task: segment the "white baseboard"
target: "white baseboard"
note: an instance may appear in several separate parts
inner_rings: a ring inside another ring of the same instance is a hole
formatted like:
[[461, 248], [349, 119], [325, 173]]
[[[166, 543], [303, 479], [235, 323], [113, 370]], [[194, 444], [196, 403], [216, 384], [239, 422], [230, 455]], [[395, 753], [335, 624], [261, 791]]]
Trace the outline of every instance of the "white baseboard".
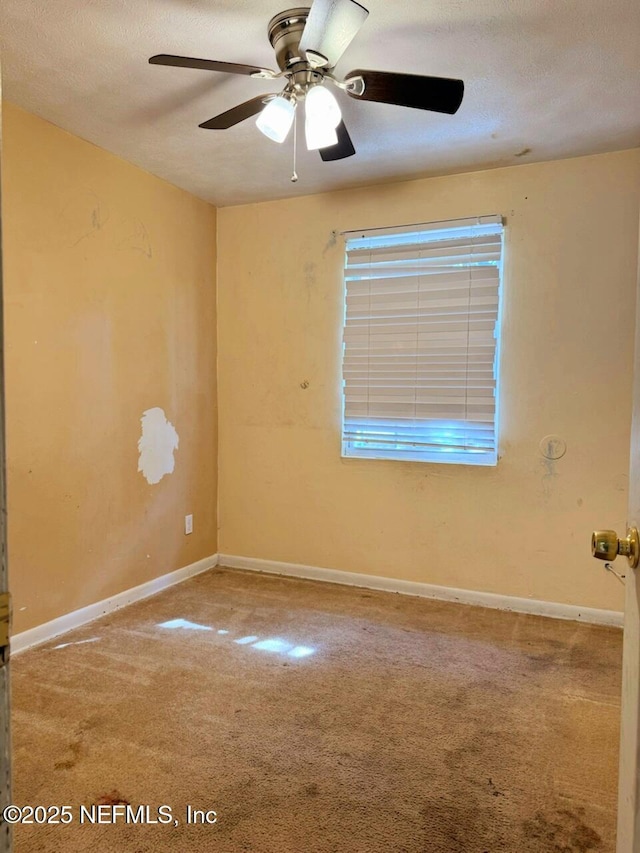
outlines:
[[219, 566], [276, 574], [385, 591], [485, 607], [608, 626], [623, 627], [624, 613], [619, 611], [604, 610], [578, 606], [440, 586], [435, 585], [317, 567], [312, 566], [224, 554], [219, 554]]
[[200, 560], [192, 564], [159, 577], [108, 598], [67, 614], [31, 629], [11, 636], [11, 655], [15, 654], [47, 641], [114, 611], [159, 592], [218, 565], [218, 554]]
[[307, 579], [447, 601], [568, 620], [618, 627], [623, 627], [624, 612], [605, 610], [461, 589], [305, 565], [224, 554], [215, 554], [182, 568], [28, 630], [12, 636], [11, 651], [13, 655], [49, 640], [135, 602], [148, 597], [218, 565], [227, 567]]

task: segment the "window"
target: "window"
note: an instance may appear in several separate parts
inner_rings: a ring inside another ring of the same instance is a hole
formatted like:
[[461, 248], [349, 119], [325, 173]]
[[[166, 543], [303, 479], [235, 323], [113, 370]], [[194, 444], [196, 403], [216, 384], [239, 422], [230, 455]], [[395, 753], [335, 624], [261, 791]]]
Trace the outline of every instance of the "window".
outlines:
[[500, 216], [486, 216], [478, 218], [350, 233], [346, 233], [346, 305], [343, 357], [344, 414], [343, 419], [343, 456], [486, 465], [497, 464], [497, 416], [500, 296], [503, 224]]

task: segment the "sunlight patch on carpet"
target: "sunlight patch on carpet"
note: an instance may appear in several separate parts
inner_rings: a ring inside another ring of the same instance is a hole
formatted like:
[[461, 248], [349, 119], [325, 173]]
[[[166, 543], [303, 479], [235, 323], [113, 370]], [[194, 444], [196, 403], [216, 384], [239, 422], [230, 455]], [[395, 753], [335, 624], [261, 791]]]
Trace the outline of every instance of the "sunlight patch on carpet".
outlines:
[[[317, 650], [313, 647], [298, 645], [295, 642], [276, 637], [262, 639], [256, 635], [248, 635], [232, 640], [236, 645], [247, 646], [266, 652], [280, 654], [296, 659], [301, 659], [313, 655]], [[172, 629], [184, 629], [198, 631], [214, 631], [213, 627], [203, 625], [181, 618], [177, 618], [161, 623], [156, 627]], [[220, 635], [227, 635], [231, 632], [226, 629], [218, 629], [216, 633]]]
[[194, 623], [184, 619], [174, 619], [163, 623], [159, 623], [158, 627], [173, 629], [181, 628], [190, 630], [209, 631], [213, 630], [211, 627], [198, 624], [199, 623]]

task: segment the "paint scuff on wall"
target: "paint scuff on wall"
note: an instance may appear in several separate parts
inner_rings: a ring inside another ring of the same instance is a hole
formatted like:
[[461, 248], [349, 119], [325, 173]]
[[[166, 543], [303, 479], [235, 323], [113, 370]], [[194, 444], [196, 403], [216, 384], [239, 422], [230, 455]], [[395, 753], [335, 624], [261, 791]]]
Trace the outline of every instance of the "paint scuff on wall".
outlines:
[[142, 433], [138, 443], [139, 458], [138, 471], [142, 473], [149, 484], [157, 484], [164, 476], [173, 472], [175, 465], [174, 453], [179, 447], [179, 437], [175, 428], [168, 420], [163, 409], [158, 406], [145, 411], [141, 417]]

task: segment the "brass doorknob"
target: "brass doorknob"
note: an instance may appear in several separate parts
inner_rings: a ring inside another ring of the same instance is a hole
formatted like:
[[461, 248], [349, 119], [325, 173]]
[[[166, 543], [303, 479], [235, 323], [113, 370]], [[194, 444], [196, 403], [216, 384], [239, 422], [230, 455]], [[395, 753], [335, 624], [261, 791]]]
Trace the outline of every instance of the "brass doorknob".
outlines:
[[630, 567], [636, 568], [640, 562], [640, 540], [637, 528], [633, 527], [628, 529], [626, 539], [619, 539], [616, 532], [611, 530], [593, 531], [591, 548], [593, 557], [601, 560], [610, 561], [614, 560], [619, 554], [627, 557]]

